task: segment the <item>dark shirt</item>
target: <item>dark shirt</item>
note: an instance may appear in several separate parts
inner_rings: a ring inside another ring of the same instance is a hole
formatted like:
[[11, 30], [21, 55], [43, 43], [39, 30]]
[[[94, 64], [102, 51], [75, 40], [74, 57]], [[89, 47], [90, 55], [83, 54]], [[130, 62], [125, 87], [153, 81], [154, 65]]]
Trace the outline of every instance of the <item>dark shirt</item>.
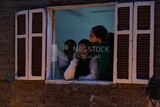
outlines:
[[89, 66], [90, 62], [90, 58], [86, 58], [85, 60], [81, 59], [79, 59], [79, 60], [76, 67], [75, 75], [75, 79], [77, 79], [81, 76], [86, 76], [90, 74], [90, 67]]

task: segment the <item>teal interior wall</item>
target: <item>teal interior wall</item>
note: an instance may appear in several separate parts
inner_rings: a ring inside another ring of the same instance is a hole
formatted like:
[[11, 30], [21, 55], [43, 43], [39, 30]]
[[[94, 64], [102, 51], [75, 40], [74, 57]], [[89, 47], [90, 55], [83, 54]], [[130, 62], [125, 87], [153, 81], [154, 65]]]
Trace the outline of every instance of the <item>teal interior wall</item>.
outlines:
[[108, 7], [104, 7], [88, 8], [77, 9], [67, 10], [62, 10], [56, 11], [56, 44], [58, 45], [59, 49], [63, 43], [68, 39], [73, 39], [78, 42], [79, 41], [84, 38], [88, 39], [90, 29], [94, 26], [99, 25], [104, 25], [110, 33], [114, 31], [114, 15], [115, 11], [114, 10], [114, 6], [106, 6]]
[[[76, 41], [78, 43], [82, 39], [89, 39], [89, 33], [91, 28], [97, 25], [102, 25], [106, 27], [109, 32], [114, 32], [114, 26], [115, 14], [115, 10], [114, 6], [105, 6], [107, 7], [103, 7], [85, 8], [75, 9], [59, 10], [55, 11], [56, 19], [56, 43], [58, 47], [59, 51], [63, 53], [63, 43], [68, 39], [72, 39]], [[56, 74], [57, 76], [57, 73]]]

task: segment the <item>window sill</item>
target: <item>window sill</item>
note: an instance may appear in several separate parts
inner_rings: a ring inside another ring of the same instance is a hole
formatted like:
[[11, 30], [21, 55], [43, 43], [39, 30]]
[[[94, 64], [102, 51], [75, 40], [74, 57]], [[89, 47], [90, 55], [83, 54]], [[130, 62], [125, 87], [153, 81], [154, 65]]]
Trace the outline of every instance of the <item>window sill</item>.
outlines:
[[106, 81], [92, 80], [88, 81], [90, 80], [79, 80], [81, 81], [75, 80], [70, 80], [68, 81], [59, 79], [57, 80], [45, 80], [45, 83], [48, 84], [78, 84], [91, 85], [102, 85], [111, 86], [115, 86], [115, 84], [111, 81]]

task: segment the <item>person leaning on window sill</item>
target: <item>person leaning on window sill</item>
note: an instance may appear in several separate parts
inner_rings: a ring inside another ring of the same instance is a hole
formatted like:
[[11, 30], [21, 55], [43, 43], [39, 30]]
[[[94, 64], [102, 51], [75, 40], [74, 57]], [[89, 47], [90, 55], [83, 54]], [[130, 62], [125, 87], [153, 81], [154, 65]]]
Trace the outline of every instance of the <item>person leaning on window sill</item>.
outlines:
[[88, 50], [88, 47], [92, 45], [91, 44], [89, 40], [83, 39], [79, 42], [79, 51], [75, 53], [74, 54], [73, 59], [70, 63], [70, 64], [66, 70], [64, 74], [64, 78], [67, 80], [77, 79], [80, 80], [94, 80], [98, 79], [98, 73], [97, 62], [97, 58], [96, 56], [92, 56]]

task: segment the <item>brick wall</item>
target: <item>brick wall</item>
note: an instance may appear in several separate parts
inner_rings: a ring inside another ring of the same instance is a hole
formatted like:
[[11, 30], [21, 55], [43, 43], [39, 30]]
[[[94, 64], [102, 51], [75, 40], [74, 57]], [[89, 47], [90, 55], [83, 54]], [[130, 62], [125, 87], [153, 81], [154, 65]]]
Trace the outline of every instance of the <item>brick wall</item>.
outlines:
[[15, 81], [12, 83], [5, 83], [1, 81], [0, 83], [1, 85], [0, 93], [1, 91], [0, 98], [0, 103], [1, 107], [138, 107], [147, 107], [149, 103], [147, 98], [145, 94], [145, 86], [139, 85], [126, 85], [122, 84], [105, 86], [101, 85], [97, 85], [73, 84], [45, 84], [44, 81]]
[[[15, 58], [14, 60], [15, 54], [15, 12], [19, 10], [23, 10], [32, 8], [49, 6], [50, 5], [55, 5], [78, 4], [90, 3], [107, 2], [113, 2], [117, 0], [91, 0], [93, 1], [85, 0], [28, 0], [26, 3], [26, 0], [1, 0], [0, 5], [0, 63], [0, 107], [73, 107], [114, 107], [147, 107], [148, 103], [149, 103], [145, 94], [145, 86], [139, 85], [129, 85], [119, 84], [115, 86], [88, 85], [78, 84], [45, 84], [44, 81], [14, 81]], [[160, 65], [159, 67], [160, 61], [160, 26], [159, 28], [160, 22], [160, 1], [156, 0], [156, 4], [155, 37], [155, 61], [154, 59], [155, 65], [155, 73], [160, 75]]]
[[154, 58], [154, 73], [160, 75], [160, 65], [159, 67], [160, 61], [160, 35], [159, 37], [160, 33], [160, 25], [159, 27], [160, 23], [160, 8], [159, 10], [160, 6], [160, 1], [158, 0], [157, 0], [155, 8], [155, 13], [156, 11], [155, 18], [155, 40], [154, 38], [155, 42], [154, 46], [155, 44], [154, 55], [155, 55]]

